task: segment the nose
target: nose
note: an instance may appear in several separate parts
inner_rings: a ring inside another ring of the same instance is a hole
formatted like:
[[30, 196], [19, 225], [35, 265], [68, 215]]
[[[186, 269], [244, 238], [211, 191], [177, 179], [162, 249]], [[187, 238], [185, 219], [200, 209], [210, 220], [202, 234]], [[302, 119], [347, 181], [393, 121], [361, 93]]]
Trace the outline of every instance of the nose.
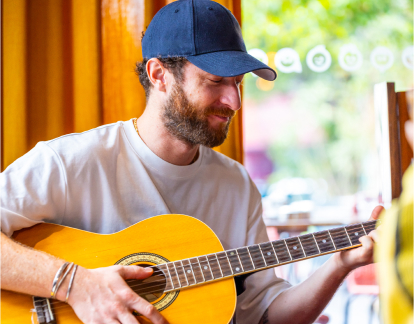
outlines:
[[238, 84], [233, 79], [233, 81], [226, 84], [220, 97], [220, 102], [230, 108], [231, 110], [236, 111], [240, 109], [241, 107], [241, 101], [240, 88]]

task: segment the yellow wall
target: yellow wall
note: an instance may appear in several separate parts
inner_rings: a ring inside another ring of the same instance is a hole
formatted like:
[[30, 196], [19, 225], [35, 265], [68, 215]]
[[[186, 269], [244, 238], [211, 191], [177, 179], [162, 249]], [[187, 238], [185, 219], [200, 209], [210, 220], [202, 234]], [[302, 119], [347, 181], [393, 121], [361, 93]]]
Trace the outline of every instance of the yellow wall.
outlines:
[[[19, 157], [27, 152], [39, 141], [48, 140], [72, 132], [80, 132], [104, 124], [139, 116], [145, 108], [145, 96], [137, 78], [133, 72], [135, 62], [141, 59], [141, 33], [148, 24], [153, 16], [162, 6], [171, 1], [163, 0], [2, 0], [2, 125], [2, 170]], [[242, 115], [239, 111], [231, 127], [229, 137], [217, 150], [240, 162], [243, 158], [242, 137]], [[240, 0], [219, 0], [218, 2], [228, 7], [240, 22]]]

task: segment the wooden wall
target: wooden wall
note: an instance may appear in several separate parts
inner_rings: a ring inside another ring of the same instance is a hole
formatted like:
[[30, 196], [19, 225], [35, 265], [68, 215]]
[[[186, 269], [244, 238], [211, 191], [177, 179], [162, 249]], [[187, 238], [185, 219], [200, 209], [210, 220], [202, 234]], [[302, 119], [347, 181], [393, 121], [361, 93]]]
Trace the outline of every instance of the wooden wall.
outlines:
[[[2, 170], [19, 157], [27, 152], [39, 141], [48, 140], [72, 132], [81, 132], [100, 125], [139, 116], [145, 108], [145, 94], [134, 72], [135, 62], [142, 59], [141, 52], [141, 34], [158, 10], [171, 1], [161, 0], [3, 0], [1, 13], [2, 23], [2, 77], [1, 160]], [[240, 162], [243, 158], [242, 133], [242, 115], [239, 111], [232, 125], [228, 139], [217, 150]], [[217, 1], [231, 10], [240, 22], [241, 18], [241, 0], [222, 0]]]

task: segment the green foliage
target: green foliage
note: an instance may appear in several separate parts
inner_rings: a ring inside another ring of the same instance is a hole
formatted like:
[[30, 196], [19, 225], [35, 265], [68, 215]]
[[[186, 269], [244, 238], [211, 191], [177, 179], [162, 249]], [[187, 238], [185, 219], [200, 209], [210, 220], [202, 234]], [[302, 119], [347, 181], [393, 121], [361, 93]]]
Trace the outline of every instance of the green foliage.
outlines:
[[[281, 1], [259, 0], [242, 0], [243, 12], [242, 29], [247, 48], [259, 48], [267, 52], [277, 52], [280, 48], [291, 47], [297, 51], [301, 60], [303, 72], [287, 74], [280, 73], [272, 91], [263, 92], [256, 87], [256, 78], [250, 75], [246, 76], [244, 83], [245, 96], [260, 105], [261, 100], [274, 98], [276, 103], [281, 96], [294, 98], [286, 109], [295, 109], [312, 113], [313, 119], [309, 121], [320, 133], [313, 142], [304, 144], [300, 140], [300, 130], [293, 125], [287, 125], [282, 138], [275, 139], [269, 150], [269, 154], [274, 161], [276, 168], [275, 174], [268, 178], [270, 182], [286, 177], [300, 176], [304, 177], [323, 178], [328, 182], [331, 192], [336, 195], [353, 193], [362, 189], [361, 178], [365, 176], [363, 166], [375, 153], [375, 133], [373, 99], [373, 84], [385, 81], [396, 82], [397, 91], [405, 90], [413, 86], [413, 73], [402, 64], [401, 53], [404, 48], [413, 44], [413, 2], [408, 0], [338, 0], [334, 1], [322, 0], [285, 0]], [[339, 49], [343, 44], [354, 43], [363, 54], [364, 64], [359, 70], [352, 72], [344, 71], [338, 64]], [[323, 73], [312, 72], [307, 66], [305, 60], [307, 52], [318, 45], [324, 44], [332, 57], [331, 67]], [[388, 70], [382, 73], [373, 67], [369, 60], [370, 52], [379, 45], [388, 47], [394, 54], [394, 65]]]

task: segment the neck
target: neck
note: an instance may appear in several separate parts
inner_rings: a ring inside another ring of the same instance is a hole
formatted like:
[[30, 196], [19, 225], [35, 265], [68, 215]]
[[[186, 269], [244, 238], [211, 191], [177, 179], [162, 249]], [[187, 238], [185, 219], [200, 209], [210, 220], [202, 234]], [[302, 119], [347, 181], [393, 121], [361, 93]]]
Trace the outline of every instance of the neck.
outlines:
[[170, 134], [163, 124], [161, 113], [159, 107], [161, 107], [161, 103], [150, 99], [143, 114], [138, 118], [137, 123], [139, 135], [144, 142], [150, 149], [152, 152], [165, 161], [175, 165], [184, 166], [192, 163], [198, 151], [199, 145], [191, 145], [176, 138]]

